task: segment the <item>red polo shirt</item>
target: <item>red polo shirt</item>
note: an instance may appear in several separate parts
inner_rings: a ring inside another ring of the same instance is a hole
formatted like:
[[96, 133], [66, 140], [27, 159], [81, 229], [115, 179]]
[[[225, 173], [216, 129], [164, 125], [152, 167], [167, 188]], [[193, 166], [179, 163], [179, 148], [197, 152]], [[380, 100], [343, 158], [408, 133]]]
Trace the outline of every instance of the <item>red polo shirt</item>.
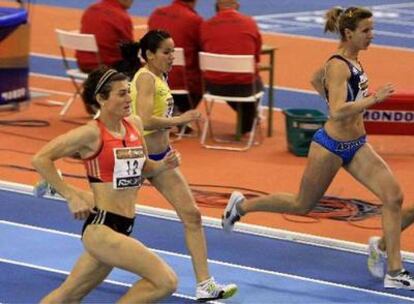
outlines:
[[[256, 62], [259, 62], [262, 43], [262, 39], [256, 22], [249, 16], [244, 15], [233, 9], [226, 9], [220, 11], [213, 17], [202, 24], [201, 29], [201, 35], [202, 49], [207, 52], [222, 54], [237, 55], [255, 55]], [[212, 72], [208, 72], [204, 75], [210, 82], [218, 84], [247, 84], [252, 83], [253, 79], [250, 75], [242, 74]]]
[[[81, 19], [81, 33], [95, 34], [102, 62], [106, 65], [110, 66], [122, 59], [121, 53], [119, 48], [119, 44], [126, 41], [133, 41], [133, 26], [132, 21], [126, 9], [116, 0], [102, 0], [102, 1], [92, 5], [86, 9]], [[78, 65], [83, 69], [88, 70], [95, 69], [98, 65], [95, 54], [88, 52], [77, 52], [76, 57], [78, 61]]]
[[[175, 43], [176, 47], [184, 48], [186, 65], [186, 74], [187, 84], [190, 91], [201, 94], [201, 73], [199, 69], [198, 57], [198, 53], [201, 49], [200, 44], [200, 27], [203, 20], [196, 11], [179, 0], [174, 0], [170, 5], [157, 8], [151, 15], [148, 20], [148, 25], [150, 30], [155, 29], [161, 29], [169, 32]], [[171, 88], [176, 89], [184, 88], [184, 81], [182, 71], [175, 66], [170, 72], [168, 76], [168, 81]]]

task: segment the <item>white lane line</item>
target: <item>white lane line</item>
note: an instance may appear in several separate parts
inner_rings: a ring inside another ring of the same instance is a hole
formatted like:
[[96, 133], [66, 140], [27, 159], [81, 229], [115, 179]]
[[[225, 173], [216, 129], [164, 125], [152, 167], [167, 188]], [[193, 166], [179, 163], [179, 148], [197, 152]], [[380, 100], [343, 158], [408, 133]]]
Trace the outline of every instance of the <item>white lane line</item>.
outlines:
[[[326, 12], [326, 10], [309, 10], [311, 11], [307, 11], [291, 12], [287, 13], [269, 14], [253, 16], [256, 20], [261, 19], [265, 19], [281, 17], [292, 17], [311, 14], [312, 15], [324, 15]], [[375, 10], [396, 8], [396, 9], [400, 8], [404, 9], [407, 8], [414, 7], [414, 2], [405, 2], [407, 3], [389, 4], [381, 5], [367, 6]]]
[[[310, 90], [293, 88], [289, 87], [273, 85], [273, 89], [277, 89], [284, 90], [296, 93], [302, 93], [307, 94], [318, 95], [318, 93], [314, 91]], [[32, 73], [31, 71], [30, 76], [45, 78], [60, 80], [66, 81], [70, 82], [70, 78], [66, 77], [47, 75], [49, 74], [36, 73]], [[37, 87], [30, 87], [31, 90], [49, 93], [68, 96], [74, 95], [68, 92], [53, 90], [46, 89]], [[266, 88], [269, 85], [265, 85]]]
[[[54, 268], [46, 267], [33, 264], [9, 259], [0, 258], [0, 262], [15, 265], [29, 268], [39, 270], [65, 275], [69, 275], [70, 271], [65, 271]], [[119, 281], [107, 279], [105, 279], [104, 282], [109, 284], [126, 287], [130, 287], [133, 285], [131, 284]], [[180, 298], [195, 300], [197, 298], [177, 293], [174, 293], [173, 295]], [[216, 302], [214, 303], [218, 303], [220, 302]]]
[[[308, 234], [279, 229], [258, 225], [243, 223], [238, 222], [235, 227], [236, 232], [250, 235], [254, 235], [273, 239], [286, 240], [293, 242], [337, 250], [367, 255], [367, 250], [368, 246], [364, 244]], [[179, 221], [177, 215], [174, 211], [160, 208], [142, 205], [136, 205], [136, 213], [151, 217], [159, 218], [174, 221]], [[33, 196], [33, 187], [28, 185], [0, 180], [0, 190], [12, 192]], [[221, 220], [216, 218], [203, 216], [202, 221], [203, 226], [217, 229], [221, 229]], [[406, 251], [402, 251], [403, 259], [405, 262], [414, 263], [414, 253]], [[65, 202], [60, 196], [48, 197], [48, 198], [58, 201]]]
[[[414, 302], [414, 298], [411, 298], [383, 292], [358, 287], [350, 285], [336, 283], [329, 281], [311, 278], [295, 275], [279, 272], [268, 270], [237, 264], [214, 260], [209, 259], [208, 262], [214, 264], [227, 267], [264, 274], [280, 277], [314, 283], [334, 287], [366, 293], [393, 298], [406, 300]], [[80, 238], [80, 235], [65, 232], [53, 229], [46, 228], [30, 225], [12, 222], [8, 221], [0, 220], [0, 224], [18, 227], [27, 229], [32, 230], [72, 237], [76, 238]], [[161, 253], [166, 255], [188, 259], [190, 259], [190, 255], [181, 254], [168, 251], [155, 249], [151, 248], [154, 252]]]
[[[276, 27], [277, 32], [277, 26], [283, 23], [288, 24], [296, 24], [301, 29], [305, 29], [313, 27], [322, 27], [322, 24], [309, 23], [291, 20], [284, 20], [284, 18], [305, 17], [314, 18], [318, 19], [323, 17], [327, 10], [315, 10], [313, 11], [305, 11], [274, 14], [260, 15], [254, 16], [254, 19], [258, 21], [260, 27], [268, 34], [281, 35], [282, 33], [272, 33], [272, 22]], [[410, 8], [414, 7], [413, 2], [406, 2], [404, 3], [379, 5], [369, 6], [374, 12], [379, 11], [387, 11], [401, 10], [402, 13], [412, 14], [413, 13]], [[377, 20], [380, 25], [380, 23], [412, 27], [413, 23], [411, 20], [397, 19], [389, 20], [385, 18], [381, 18]], [[375, 32], [379, 35], [409, 39], [413, 39], [414, 35], [407, 33], [407, 34], [376, 30]], [[284, 33], [285, 36], [292, 37], [309, 38], [318, 41], [335, 41], [337, 40], [304, 35], [288, 33]], [[389, 49], [414, 52], [413, 48], [407, 47], [391, 46], [379, 44], [373, 44], [373, 46]], [[297, 28], [293, 27], [288, 30], [294, 31]], [[289, 32], [283, 27], [282, 32]], [[271, 32], [266, 32], [267, 30]]]
[[30, 90], [39, 92], [52, 94], [68, 96], [72, 96], [73, 94], [74, 93], [64, 92], [65, 91], [51, 90], [42, 88], [34, 87], [30, 87]]
[[[330, 43], [337, 44], [338, 39], [308, 36], [299, 34], [290, 34], [278, 32], [277, 33], [273, 32], [266, 32], [267, 35], [272, 36], [278, 36], [292, 38], [299, 38], [307, 40], [328, 42]], [[373, 47], [381, 49], [394, 50], [402, 51], [407, 52], [414, 52], [414, 48], [405, 47], [382, 45], [374, 43], [370, 45], [371, 49]]]

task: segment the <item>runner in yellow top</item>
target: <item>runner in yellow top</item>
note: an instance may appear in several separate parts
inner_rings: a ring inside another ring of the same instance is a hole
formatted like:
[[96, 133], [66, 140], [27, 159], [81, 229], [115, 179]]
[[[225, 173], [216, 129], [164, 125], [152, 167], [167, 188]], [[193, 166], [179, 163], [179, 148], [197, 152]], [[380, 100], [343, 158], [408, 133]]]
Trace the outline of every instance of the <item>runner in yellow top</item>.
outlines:
[[[137, 80], [143, 73], [147, 73], [151, 75], [155, 81], [154, 83], [155, 89], [155, 93], [153, 101], [153, 108], [152, 115], [159, 117], [163, 117], [168, 118], [172, 117], [173, 105], [173, 98], [170, 90], [167, 83], [164, 75], [158, 76], [153, 73], [146, 67], [142, 67], [135, 75], [131, 83], [134, 84]], [[131, 97], [134, 102], [132, 103], [133, 113], [137, 113], [137, 106], [136, 102], [137, 98], [137, 90], [135, 85], [131, 85], [130, 92]], [[143, 132], [145, 136], [158, 130], [147, 130]]]
[[[149, 131], [144, 134], [150, 160], [163, 159], [167, 153], [171, 150], [169, 138], [169, 127], [183, 125], [201, 118], [201, 114], [196, 110], [190, 110], [178, 116], [172, 116], [173, 103], [170, 91], [166, 82], [166, 73], [171, 69], [174, 58], [174, 42], [168, 33], [160, 30], [151, 30], [139, 42], [140, 55], [146, 62], [145, 66], [140, 69], [133, 78], [131, 85], [131, 94], [135, 113], [141, 117], [145, 130]], [[184, 224], [186, 244], [190, 253], [197, 281], [196, 298], [201, 301], [205, 301], [230, 297], [236, 293], [238, 287], [234, 284], [224, 285], [217, 284], [209, 272], [207, 260], [207, 248], [203, 229], [201, 223], [201, 215], [187, 182], [179, 169], [175, 168], [161, 173], [150, 180], [157, 189], [171, 204]]]

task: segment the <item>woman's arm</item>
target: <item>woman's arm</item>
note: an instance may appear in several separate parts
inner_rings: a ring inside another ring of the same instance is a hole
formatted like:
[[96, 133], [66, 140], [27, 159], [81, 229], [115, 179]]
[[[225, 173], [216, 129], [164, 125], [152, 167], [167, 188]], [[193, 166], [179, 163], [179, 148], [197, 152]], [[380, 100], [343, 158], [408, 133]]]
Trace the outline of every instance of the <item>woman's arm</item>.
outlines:
[[169, 117], [158, 117], [152, 115], [154, 105], [155, 83], [153, 76], [148, 73], [142, 73], [137, 79], [135, 84], [137, 91], [137, 103], [135, 108], [137, 109], [137, 115], [141, 117], [143, 124], [145, 130], [150, 130], [166, 128], [174, 126], [181, 125], [188, 123], [192, 121], [200, 118], [200, 113], [195, 110], [191, 110], [186, 112], [179, 116]]
[[75, 129], [55, 138], [47, 144], [39, 151], [35, 155], [32, 160], [32, 165], [47, 182], [63, 197], [68, 201], [69, 209], [77, 219], [84, 219], [94, 207], [90, 205], [90, 200], [86, 200], [80, 196], [75, 189], [64, 181], [59, 175], [55, 166], [54, 162], [59, 159], [77, 154], [81, 155], [90, 149], [92, 143], [96, 142], [99, 138], [98, 130], [89, 125], [86, 125]]
[[329, 98], [330, 118], [338, 120], [343, 119], [357, 114], [375, 104], [384, 100], [394, 92], [394, 87], [390, 84], [380, 87], [377, 92], [367, 97], [361, 99], [356, 102], [347, 102], [347, 82], [350, 76], [350, 72], [347, 65], [341, 61], [334, 59], [328, 62], [326, 70], [326, 84], [329, 94]]
[[148, 158], [147, 158], [143, 171], [143, 177], [147, 178], [151, 178], [156, 176], [164, 171], [171, 169], [173, 169], [179, 166], [181, 162], [181, 156], [179, 152], [175, 150], [170, 150], [167, 154], [163, 159], [159, 161], [155, 161]]
[[326, 98], [324, 86], [325, 70], [324, 68], [320, 68], [313, 74], [311, 80], [311, 84], [321, 97], [325, 99]]
[[[179, 166], [181, 161], [181, 157], [179, 153], [175, 150], [171, 150], [162, 161], [155, 161], [148, 158], [148, 154], [145, 141], [143, 136], [142, 136], [144, 152], [147, 157], [143, 169], [143, 177], [147, 178], [151, 178], [157, 175], [166, 170], [172, 169]], [[140, 133], [143, 134], [143, 127], [141, 119], [135, 115], [131, 115], [130, 118]]]

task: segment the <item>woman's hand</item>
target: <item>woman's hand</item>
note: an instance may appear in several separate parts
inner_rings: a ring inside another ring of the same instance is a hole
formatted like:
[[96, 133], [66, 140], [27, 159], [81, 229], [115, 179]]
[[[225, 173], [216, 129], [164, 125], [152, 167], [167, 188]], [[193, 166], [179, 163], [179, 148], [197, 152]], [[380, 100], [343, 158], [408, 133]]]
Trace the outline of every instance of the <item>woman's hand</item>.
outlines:
[[185, 112], [179, 116], [182, 124], [184, 124], [201, 119], [201, 114], [199, 111], [195, 110], [190, 110]]
[[72, 214], [73, 214], [74, 218], [80, 220], [84, 220], [88, 217], [90, 213], [96, 213], [93, 208], [94, 208], [94, 204], [92, 200], [86, 199], [86, 198], [83, 194], [74, 189], [73, 188], [70, 194], [70, 195], [66, 197], [68, 204], [69, 209]]
[[181, 162], [181, 157], [180, 153], [176, 150], [173, 150], [169, 151], [163, 160], [164, 164], [165, 165], [167, 169], [173, 169], [179, 166]]
[[383, 102], [385, 100], [394, 93], [395, 90], [393, 85], [389, 83], [381, 87], [374, 93], [375, 101], [377, 103]]
[[159, 175], [161, 173], [168, 170], [173, 169], [179, 166], [181, 162], [181, 156], [179, 152], [175, 150], [170, 150], [167, 154], [162, 160], [156, 161], [149, 159], [146, 160], [143, 172], [143, 177], [150, 179], [155, 177]]

